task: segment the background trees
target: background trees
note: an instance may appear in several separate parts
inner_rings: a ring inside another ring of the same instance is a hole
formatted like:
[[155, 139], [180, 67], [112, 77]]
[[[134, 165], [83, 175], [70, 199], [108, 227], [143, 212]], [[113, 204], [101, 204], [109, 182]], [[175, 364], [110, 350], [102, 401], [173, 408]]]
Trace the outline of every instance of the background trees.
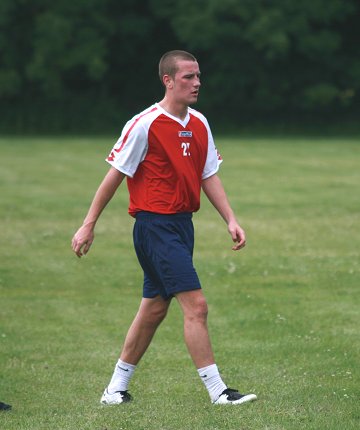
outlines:
[[360, 65], [359, 47], [360, 33], [357, 24], [360, 19], [360, 4], [355, 0], [274, 0], [270, 2], [265, 0], [145, 0], [139, 3], [128, 0], [58, 0], [54, 3], [43, 0], [2, 0], [0, 4], [0, 129], [8, 131], [53, 131], [114, 130], [122, 127], [122, 121], [162, 96], [162, 89], [157, 77], [157, 61], [164, 51], [179, 48], [189, 50], [199, 58], [206, 91], [202, 91], [199, 109], [205, 110], [212, 120], [236, 124], [252, 121], [313, 121], [326, 115], [332, 118], [345, 118], [359, 113]]

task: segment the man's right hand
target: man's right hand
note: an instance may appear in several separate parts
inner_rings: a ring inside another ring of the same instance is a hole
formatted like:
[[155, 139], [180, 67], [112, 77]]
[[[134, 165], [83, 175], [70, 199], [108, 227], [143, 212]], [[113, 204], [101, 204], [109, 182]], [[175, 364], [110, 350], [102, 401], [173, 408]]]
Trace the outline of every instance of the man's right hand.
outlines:
[[91, 246], [94, 239], [94, 233], [95, 225], [102, 211], [113, 196], [116, 190], [124, 179], [125, 175], [113, 167], [111, 167], [99, 187], [95, 195], [83, 224], [75, 234], [72, 240], [72, 249], [79, 258], [87, 254]]
[[84, 224], [86, 225], [81, 226], [78, 230], [73, 237], [72, 242], [72, 248], [76, 255], [80, 258], [85, 255], [86, 255], [90, 248], [93, 242], [94, 238], [94, 233], [93, 226], [88, 224]]

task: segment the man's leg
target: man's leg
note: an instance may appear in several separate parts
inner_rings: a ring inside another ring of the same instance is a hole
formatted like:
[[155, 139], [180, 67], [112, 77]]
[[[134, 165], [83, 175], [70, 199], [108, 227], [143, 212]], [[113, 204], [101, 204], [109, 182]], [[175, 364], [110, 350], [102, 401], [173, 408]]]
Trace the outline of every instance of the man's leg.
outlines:
[[208, 309], [206, 300], [201, 289], [177, 293], [176, 297], [182, 309], [184, 317], [184, 334], [185, 342], [195, 366], [199, 369], [215, 363], [214, 357], [209, 336], [207, 324], [207, 319]]
[[128, 386], [137, 365], [147, 349], [159, 325], [166, 316], [171, 300], [164, 300], [161, 296], [157, 296], [153, 299], [143, 298], [138, 311], [128, 331], [120, 357], [115, 367], [113, 375], [110, 382], [101, 399], [101, 403], [106, 404], [119, 404], [131, 400], [129, 393], [127, 393]]
[[164, 300], [161, 296], [157, 296], [151, 299], [145, 298], [142, 299], [138, 312], [133, 321], [128, 331], [120, 357], [120, 359], [133, 365], [137, 365], [143, 355], [148, 347], [158, 327], [165, 317], [167, 313], [171, 300]]
[[227, 388], [220, 375], [217, 367], [214, 358], [207, 326], [207, 319], [208, 309], [206, 301], [201, 289], [183, 292], [176, 294], [176, 297], [179, 302], [184, 314], [184, 336], [186, 344], [193, 361], [213, 403], [218, 404], [239, 404], [251, 401], [256, 399], [255, 394], [242, 395], [236, 390]]

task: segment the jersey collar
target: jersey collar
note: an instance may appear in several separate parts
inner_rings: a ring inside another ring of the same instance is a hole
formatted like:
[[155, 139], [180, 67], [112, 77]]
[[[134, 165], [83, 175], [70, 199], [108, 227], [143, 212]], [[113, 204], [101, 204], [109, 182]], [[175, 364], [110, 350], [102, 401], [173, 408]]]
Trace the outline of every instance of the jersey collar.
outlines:
[[159, 103], [155, 103], [155, 105], [162, 113], [180, 124], [185, 128], [188, 123], [190, 119], [190, 115], [188, 110], [186, 117], [182, 120], [179, 118], [172, 115], [160, 106]]

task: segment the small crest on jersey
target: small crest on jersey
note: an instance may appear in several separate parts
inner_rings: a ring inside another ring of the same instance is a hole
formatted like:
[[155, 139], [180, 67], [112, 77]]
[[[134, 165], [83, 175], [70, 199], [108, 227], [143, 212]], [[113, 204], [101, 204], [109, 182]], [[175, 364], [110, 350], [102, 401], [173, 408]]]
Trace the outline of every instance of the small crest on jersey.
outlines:
[[192, 131], [179, 131], [178, 134], [179, 137], [192, 137]]

